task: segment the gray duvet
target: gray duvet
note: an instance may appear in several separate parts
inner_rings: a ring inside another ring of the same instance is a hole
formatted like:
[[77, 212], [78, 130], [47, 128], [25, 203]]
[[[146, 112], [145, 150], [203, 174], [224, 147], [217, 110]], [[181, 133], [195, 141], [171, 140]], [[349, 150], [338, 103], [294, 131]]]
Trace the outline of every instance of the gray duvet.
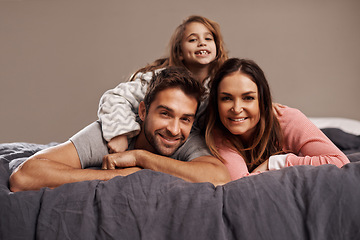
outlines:
[[323, 240], [338, 239], [360, 239], [360, 162], [354, 161], [340, 169], [332, 165], [314, 166], [296, 166], [243, 178], [229, 183], [223, 186], [215, 187], [209, 183], [190, 183], [169, 175], [149, 170], [143, 170], [126, 177], [116, 177], [109, 181], [89, 181], [67, 184], [52, 190], [47, 188], [35, 191], [13, 193], [9, 191], [8, 180], [12, 169], [25, 159], [37, 151], [49, 146], [25, 143], [0, 144], [0, 239], [155, 239], [197, 239], [309, 239]]

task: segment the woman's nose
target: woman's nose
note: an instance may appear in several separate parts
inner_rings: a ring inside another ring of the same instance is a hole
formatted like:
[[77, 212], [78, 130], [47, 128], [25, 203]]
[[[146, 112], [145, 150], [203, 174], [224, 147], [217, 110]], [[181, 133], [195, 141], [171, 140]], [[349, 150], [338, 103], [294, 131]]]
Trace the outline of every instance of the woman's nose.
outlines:
[[236, 101], [230, 110], [236, 114], [238, 114], [242, 112], [243, 110], [243, 108], [241, 104], [237, 102]]

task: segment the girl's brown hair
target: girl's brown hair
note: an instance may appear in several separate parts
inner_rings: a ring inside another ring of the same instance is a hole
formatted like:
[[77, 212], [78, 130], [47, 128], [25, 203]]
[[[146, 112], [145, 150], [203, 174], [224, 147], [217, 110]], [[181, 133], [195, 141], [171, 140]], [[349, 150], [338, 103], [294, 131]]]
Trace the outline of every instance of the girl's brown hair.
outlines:
[[[225, 138], [224, 143], [238, 152], [244, 159], [250, 171], [251, 171], [271, 156], [282, 152], [282, 134], [279, 122], [273, 111], [271, 92], [267, 81], [263, 72], [257, 64], [253, 61], [244, 59], [233, 58], [226, 61], [216, 74], [211, 84], [207, 114], [208, 114], [207, 121], [208, 119], [205, 135], [206, 141], [209, 148], [214, 155], [223, 161], [225, 161], [218, 152], [214, 142], [214, 131], [220, 131]], [[256, 127], [255, 133], [249, 142], [243, 142], [239, 136], [234, 135], [224, 127], [219, 117], [218, 108], [218, 87], [223, 78], [228, 75], [237, 71], [246, 75], [257, 85], [259, 98], [260, 119]]]
[[158, 59], [152, 63], [138, 70], [133, 76], [131, 80], [135, 77], [138, 72], [144, 72], [153, 71], [157, 69], [162, 68], [169, 66], [180, 66], [185, 67], [184, 63], [182, 62], [180, 57], [182, 52], [181, 47], [181, 43], [183, 39], [185, 30], [188, 24], [193, 22], [197, 22], [202, 24], [209, 29], [213, 36], [215, 42], [217, 53], [216, 59], [211, 63], [209, 75], [208, 77], [212, 78], [223, 63], [227, 60], [228, 56], [226, 49], [225, 51], [224, 43], [220, 29], [220, 26], [215, 22], [211, 20], [201, 16], [193, 15], [184, 20], [182, 24], [177, 27], [172, 36], [169, 43], [170, 56]]

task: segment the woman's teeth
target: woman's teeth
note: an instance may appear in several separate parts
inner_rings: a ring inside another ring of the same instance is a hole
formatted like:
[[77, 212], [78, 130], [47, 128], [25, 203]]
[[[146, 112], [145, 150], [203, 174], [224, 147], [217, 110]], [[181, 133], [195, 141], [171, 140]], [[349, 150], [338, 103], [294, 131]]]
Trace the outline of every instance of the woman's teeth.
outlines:
[[230, 118], [230, 120], [237, 122], [243, 121], [247, 118], [242, 118], [234, 119]]

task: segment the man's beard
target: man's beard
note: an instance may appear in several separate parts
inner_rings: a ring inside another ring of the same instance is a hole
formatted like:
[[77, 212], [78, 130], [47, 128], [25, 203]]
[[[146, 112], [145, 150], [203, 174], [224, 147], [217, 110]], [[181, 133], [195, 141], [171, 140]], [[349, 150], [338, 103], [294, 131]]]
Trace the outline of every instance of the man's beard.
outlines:
[[[147, 130], [146, 120], [144, 123], [144, 134], [146, 139], [151, 146], [155, 149], [156, 153], [165, 156], [169, 156], [173, 155], [178, 148], [185, 142], [185, 137], [181, 134], [175, 136], [171, 134], [168, 130], [164, 129], [157, 130], [153, 133]], [[159, 138], [163, 138], [161, 137], [178, 138], [178, 143], [176, 144], [166, 144]]]

